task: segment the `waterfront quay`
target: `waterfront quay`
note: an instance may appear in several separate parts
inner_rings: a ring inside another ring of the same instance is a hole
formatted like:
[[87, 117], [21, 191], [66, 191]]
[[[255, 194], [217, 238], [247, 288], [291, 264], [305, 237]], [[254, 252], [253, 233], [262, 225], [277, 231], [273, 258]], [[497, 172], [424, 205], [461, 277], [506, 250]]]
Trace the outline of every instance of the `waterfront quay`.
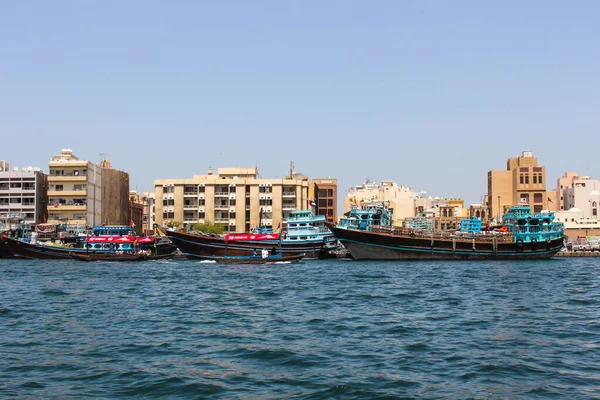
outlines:
[[556, 254], [555, 257], [600, 257], [600, 252], [588, 251], [580, 251], [576, 252], [570, 251], [561, 251]]

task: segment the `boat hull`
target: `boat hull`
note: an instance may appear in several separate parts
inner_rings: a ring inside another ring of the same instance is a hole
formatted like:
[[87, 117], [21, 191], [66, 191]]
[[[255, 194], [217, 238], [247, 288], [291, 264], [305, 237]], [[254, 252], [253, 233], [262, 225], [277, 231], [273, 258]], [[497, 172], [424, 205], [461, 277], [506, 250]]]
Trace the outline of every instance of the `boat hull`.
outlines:
[[333, 228], [335, 235], [348, 251], [353, 258], [359, 260], [478, 260], [501, 259], [505, 260], [532, 259], [548, 259], [555, 255], [563, 247], [563, 238], [556, 239], [546, 242], [517, 244], [513, 242], [505, 242], [492, 240], [480, 241], [465, 239], [435, 239], [424, 237], [398, 236], [386, 233], [376, 233], [349, 229]]
[[[191, 258], [206, 259], [207, 257], [238, 256], [251, 256], [255, 249], [259, 251], [264, 248], [270, 250], [274, 248], [279, 252], [279, 241], [275, 240], [261, 241], [244, 241], [226, 242], [222, 237], [203, 235], [172, 231], [165, 232], [169, 238], [187, 258]], [[304, 254], [304, 258], [310, 259], [329, 258], [329, 250], [325, 248], [323, 241], [316, 242], [300, 241], [296, 243], [291, 243], [284, 240], [281, 244], [281, 251], [283, 256]]]
[[4, 236], [0, 234], [0, 258], [11, 258], [15, 256], [13, 254], [5, 243]]

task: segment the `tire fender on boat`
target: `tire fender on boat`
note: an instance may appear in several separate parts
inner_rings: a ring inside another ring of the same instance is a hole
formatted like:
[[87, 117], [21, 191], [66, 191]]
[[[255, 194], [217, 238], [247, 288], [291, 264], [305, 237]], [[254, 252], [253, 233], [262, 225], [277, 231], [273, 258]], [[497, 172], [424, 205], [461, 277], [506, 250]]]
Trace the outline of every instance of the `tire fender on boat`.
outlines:
[[523, 241], [522, 239], [518, 239], [516, 242], [516, 243], [518, 247], [522, 247], [523, 245]]

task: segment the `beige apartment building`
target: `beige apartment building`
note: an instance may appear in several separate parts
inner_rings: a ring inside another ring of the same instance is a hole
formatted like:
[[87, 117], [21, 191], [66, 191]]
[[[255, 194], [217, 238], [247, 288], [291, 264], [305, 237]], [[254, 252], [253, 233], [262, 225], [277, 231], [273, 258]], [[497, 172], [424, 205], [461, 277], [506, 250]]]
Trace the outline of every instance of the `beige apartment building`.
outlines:
[[376, 203], [386, 203], [392, 214], [392, 225], [399, 227], [403, 226], [405, 221], [420, 216], [436, 219], [436, 227], [443, 229], [448, 228], [461, 218], [468, 217], [468, 210], [464, 208], [464, 200], [435, 197], [427, 197], [425, 192], [415, 192], [410, 188], [398, 185], [395, 181], [384, 181], [377, 183], [367, 180], [362, 184], [350, 188], [344, 202], [344, 212], [347, 213], [350, 209]]
[[493, 170], [488, 172], [488, 189], [487, 200], [490, 218], [499, 221], [507, 208], [513, 205], [529, 205], [534, 212], [538, 212], [544, 209], [548, 209], [549, 199], [553, 195], [548, 193], [546, 189], [546, 171], [544, 166], [539, 166], [537, 158], [529, 151], [524, 151], [520, 156], [507, 159], [507, 170]]
[[48, 189], [48, 222], [55, 223], [63, 223], [83, 225], [97, 225], [101, 224], [102, 180], [102, 172], [100, 166], [89, 161], [80, 159], [74, 155], [71, 149], [62, 149], [60, 154], [55, 154], [49, 162]]
[[206, 175], [195, 175], [190, 179], [167, 179], [155, 181], [155, 222], [160, 226], [169, 221], [179, 222], [189, 226], [199, 223], [209, 222], [225, 225], [225, 232], [248, 232], [259, 225], [278, 229], [281, 221], [289, 216], [290, 211], [308, 209], [308, 179], [298, 174], [282, 179], [268, 179], [258, 178], [258, 168], [219, 168], [215, 176], [210, 168]]

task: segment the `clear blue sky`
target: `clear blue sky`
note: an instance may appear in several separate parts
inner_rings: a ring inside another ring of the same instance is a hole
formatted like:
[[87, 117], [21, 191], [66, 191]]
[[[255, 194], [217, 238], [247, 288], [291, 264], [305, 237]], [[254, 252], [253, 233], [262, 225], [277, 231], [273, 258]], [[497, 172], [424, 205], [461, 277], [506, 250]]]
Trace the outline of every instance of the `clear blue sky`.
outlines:
[[144, 0], [110, 1], [16, 1], [0, 2], [0, 157], [15, 165], [37, 165], [47, 169], [48, 159], [62, 148], [72, 148], [78, 156], [98, 162], [100, 152], [107, 153], [113, 167], [130, 172], [132, 189], [152, 189], [154, 179], [191, 177], [212, 167], [258, 166], [262, 177], [284, 176], [293, 160], [297, 171], [313, 177], [338, 177], [341, 197], [349, 187], [369, 177], [375, 181], [391, 179], [434, 196], [463, 197], [468, 202], [478, 202], [487, 189], [487, 170], [505, 168], [506, 160], [528, 148], [547, 166], [547, 180], [553, 183], [567, 169], [599, 178], [600, 112], [600, 2], [593, 1], [508, 1], [495, 3], [482, 1], [158, 1]]

